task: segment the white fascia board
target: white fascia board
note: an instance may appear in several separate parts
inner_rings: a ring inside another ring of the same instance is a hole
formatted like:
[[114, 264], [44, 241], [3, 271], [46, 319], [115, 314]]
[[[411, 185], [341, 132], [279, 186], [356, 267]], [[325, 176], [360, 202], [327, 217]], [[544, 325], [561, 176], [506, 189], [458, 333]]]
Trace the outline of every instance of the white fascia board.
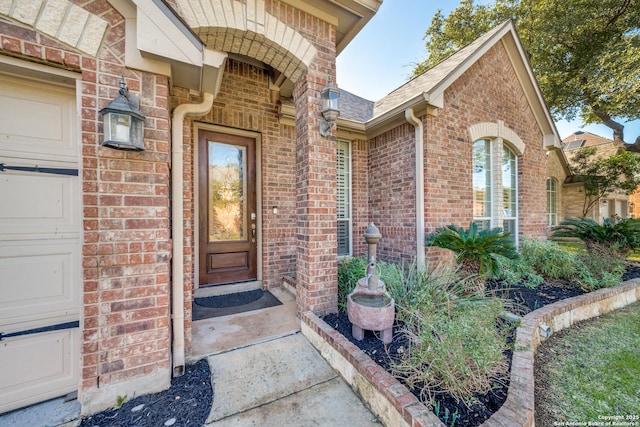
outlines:
[[560, 141], [557, 135], [555, 134], [547, 134], [543, 136], [543, 147], [548, 150], [556, 148], [559, 149], [563, 148], [562, 147]]
[[[125, 44], [125, 63], [126, 67], [152, 73], [171, 77], [171, 64], [157, 59], [146, 58], [142, 56], [141, 52], [133, 41], [133, 37], [129, 38], [127, 36], [127, 41]], [[128, 35], [137, 33], [137, 27], [136, 18], [126, 18], [126, 34]]]
[[215, 98], [220, 90], [225, 64], [228, 54], [208, 49], [205, 48], [203, 54], [203, 60], [201, 82], [200, 90], [206, 92], [213, 93]]
[[161, 61], [157, 59], [145, 58], [142, 56], [136, 42], [138, 29], [137, 22], [137, 6], [130, 0], [108, 0], [112, 7], [118, 11], [125, 19], [125, 66], [129, 68], [171, 77], [171, 65], [167, 62]]
[[176, 84], [189, 89], [217, 93], [220, 86], [227, 54], [205, 48], [203, 43], [179, 20], [173, 19], [170, 12], [161, 8], [162, 4], [159, 0], [107, 0], [125, 18], [126, 26], [125, 61], [126, 67], [173, 78]]
[[203, 54], [203, 65], [205, 65], [216, 68], [220, 68], [223, 67], [228, 55], [225, 53], [205, 48]]
[[426, 102], [430, 105], [437, 108], [444, 108], [444, 92], [440, 90], [436, 90], [438, 91], [426, 92], [423, 94]]
[[133, 0], [137, 7], [137, 33], [136, 35], [137, 47], [140, 51], [145, 52], [192, 65], [201, 66], [203, 58], [202, 52], [203, 48], [203, 43], [196, 43], [183, 32], [154, 2], [146, 0]]

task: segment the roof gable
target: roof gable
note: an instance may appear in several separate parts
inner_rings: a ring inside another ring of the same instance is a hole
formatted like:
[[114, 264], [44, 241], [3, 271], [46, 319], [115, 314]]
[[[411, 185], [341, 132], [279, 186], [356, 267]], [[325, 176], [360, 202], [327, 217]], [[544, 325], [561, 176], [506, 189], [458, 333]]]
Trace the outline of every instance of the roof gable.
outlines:
[[442, 107], [442, 95], [445, 89], [450, 85], [496, 42], [493, 39], [507, 23], [500, 26], [495, 28], [458, 51], [417, 77], [411, 80], [381, 99], [375, 102], [373, 117], [377, 117], [382, 115], [410, 99], [426, 98], [428, 93], [428, 102], [437, 107]]
[[368, 129], [384, 126], [390, 121], [397, 121], [399, 116], [404, 117], [404, 111], [409, 108], [427, 107], [426, 109], [442, 108], [444, 104], [444, 92], [461, 76], [496, 44], [502, 43], [509, 57], [519, 82], [523, 89], [539, 126], [544, 136], [544, 147], [561, 148], [560, 137], [547, 107], [512, 21], [507, 21], [493, 29], [419, 76], [416, 77], [374, 103], [373, 110], [365, 122]]

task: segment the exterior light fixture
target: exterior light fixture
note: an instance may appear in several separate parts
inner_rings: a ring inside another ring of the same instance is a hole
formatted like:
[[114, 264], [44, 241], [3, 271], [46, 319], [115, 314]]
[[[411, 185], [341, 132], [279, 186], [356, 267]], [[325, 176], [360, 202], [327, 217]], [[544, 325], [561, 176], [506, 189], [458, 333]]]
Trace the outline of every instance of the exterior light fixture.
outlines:
[[331, 83], [331, 77], [321, 93], [322, 105], [322, 112], [321, 110], [322, 117], [319, 128], [320, 133], [323, 137], [327, 137], [331, 135], [333, 126], [340, 114], [339, 107], [339, 98], [340, 94], [338, 88]]
[[139, 102], [136, 95], [130, 94], [123, 75], [121, 76], [119, 92], [119, 96], [113, 100], [104, 108], [100, 112], [103, 116], [103, 125], [104, 139], [101, 145], [116, 149], [136, 151], [145, 151], [143, 134], [145, 117], [139, 110]]

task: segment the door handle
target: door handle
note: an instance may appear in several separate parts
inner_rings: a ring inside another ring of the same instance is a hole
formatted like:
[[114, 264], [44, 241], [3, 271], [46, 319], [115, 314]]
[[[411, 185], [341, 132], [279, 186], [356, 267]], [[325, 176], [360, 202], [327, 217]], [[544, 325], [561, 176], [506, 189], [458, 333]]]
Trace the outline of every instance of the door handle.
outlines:
[[252, 234], [252, 243], [255, 243], [256, 241], [256, 224], [254, 223], [251, 224]]

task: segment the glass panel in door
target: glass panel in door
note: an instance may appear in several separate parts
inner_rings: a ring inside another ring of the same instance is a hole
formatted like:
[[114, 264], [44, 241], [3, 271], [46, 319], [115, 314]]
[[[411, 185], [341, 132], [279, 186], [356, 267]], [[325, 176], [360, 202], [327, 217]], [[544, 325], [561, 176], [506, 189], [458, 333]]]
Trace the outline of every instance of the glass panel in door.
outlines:
[[247, 191], [246, 168], [246, 147], [209, 141], [208, 145], [209, 163], [209, 216], [209, 223], [208, 230], [210, 242], [216, 242], [247, 239], [247, 227], [246, 223], [247, 215], [246, 195]]

